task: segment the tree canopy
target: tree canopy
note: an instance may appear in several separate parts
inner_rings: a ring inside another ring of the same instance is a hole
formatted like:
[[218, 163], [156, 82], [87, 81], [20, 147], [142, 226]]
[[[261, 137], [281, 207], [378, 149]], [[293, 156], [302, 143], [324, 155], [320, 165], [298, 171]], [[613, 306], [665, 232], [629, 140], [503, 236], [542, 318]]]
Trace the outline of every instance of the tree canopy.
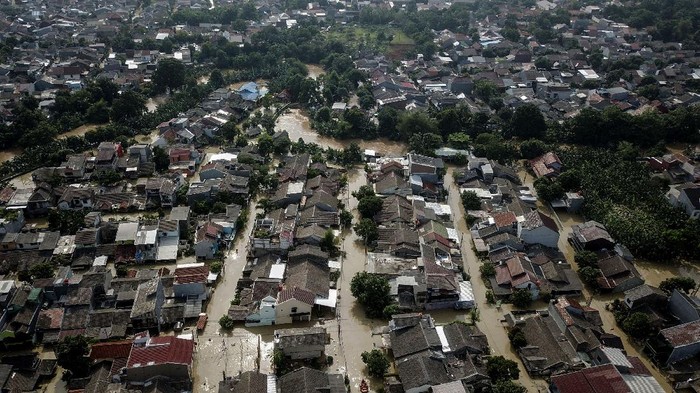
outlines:
[[351, 292], [360, 304], [364, 306], [367, 317], [376, 318], [383, 316], [383, 312], [385, 307], [390, 304], [390, 298], [389, 293], [390, 289], [388, 280], [384, 277], [380, 275], [364, 272], [359, 272], [351, 279]]

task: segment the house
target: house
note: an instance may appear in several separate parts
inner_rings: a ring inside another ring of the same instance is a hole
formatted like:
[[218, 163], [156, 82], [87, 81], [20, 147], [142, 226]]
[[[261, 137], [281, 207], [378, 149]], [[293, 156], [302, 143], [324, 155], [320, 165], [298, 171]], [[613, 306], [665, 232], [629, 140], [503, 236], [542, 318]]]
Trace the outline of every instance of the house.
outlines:
[[[270, 326], [275, 324], [277, 319], [277, 300], [279, 280], [270, 281], [270, 282], [264, 280], [260, 281], [256, 280], [251, 291], [249, 308], [245, 310], [247, 314], [243, 319], [246, 327], [259, 326]], [[243, 295], [241, 301], [243, 304]], [[228, 313], [231, 314], [231, 309]]]
[[194, 263], [192, 264], [182, 264], [177, 266], [173, 273], [174, 277], [173, 288], [174, 296], [180, 298], [205, 300], [208, 296], [208, 288], [210, 269], [203, 263]]
[[[276, 391], [276, 382], [274, 378], [270, 379], [269, 376], [255, 371], [247, 371], [232, 377], [227, 377], [223, 380], [219, 382], [218, 393], [256, 393], [261, 392]], [[272, 390], [267, 389], [272, 388]]]
[[681, 189], [677, 200], [677, 204], [683, 208], [689, 216], [693, 219], [700, 219], [700, 186], [697, 185], [692, 187], [686, 187]]
[[279, 393], [316, 393], [320, 392], [329, 393], [346, 393], [347, 389], [344, 382], [344, 377], [339, 374], [330, 374], [307, 367], [303, 367], [299, 369], [286, 374], [280, 377], [277, 382], [278, 390]]
[[559, 239], [559, 230], [554, 220], [550, 217], [545, 215], [537, 210], [528, 213], [524, 216], [525, 220], [520, 225], [518, 229], [518, 235], [523, 242], [527, 244], [538, 244], [552, 248], [557, 248]]
[[58, 200], [57, 207], [62, 210], [78, 210], [87, 209], [91, 210], [93, 208], [95, 201], [95, 190], [92, 188], [86, 188], [66, 187], [66, 189]]
[[572, 232], [569, 236], [569, 242], [578, 250], [583, 250], [596, 251], [604, 249], [611, 250], [614, 248], [615, 242], [603, 224], [595, 221], [588, 221], [581, 224], [576, 224], [572, 226]]
[[688, 295], [681, 291], [675, 289], [669, 298], [668, 307], [669, 312], [682, 323], [686, 323], [700, 320], [700, 300], [695, 296]]
[[143, 383], [157, 377], [164, 377], [176, 381], [190, 381], [192, 377], [192, 370], [194, 347], [194, 340], [171, 336], [150, 337], [147, 331], [136, 336], [125, 369], [125, 380], [136, 383]]
[[633, 310], [640, 309], [644, 307], [648, 307], [652, 309], [662, 309], [667, 306], [668, 298], [665, 292], [661, 291], [660, 289], [649, 285], [643, 284], [624, 292], [624, 302], [628, 309]]
[[531, 262], [528, 258], [521, 254], [516, 254], [495, 267], [496, 272], [495, 276], [490, 278], [494, 294], [498, 296], [510, 295], [515, 289], [527, 289], [531, 294], [533, 300], [539, 298], [539, 280], [533, 272]]
[[133, 306], [131, 310], [130, 317], [132, 324], [135, 329], [141, 329], [160, 328], [162, 307], [165, 301], [165, 293], [161, 279], [156, 277], [139, 284], [134, 295]]
[[571, 342], [563, 336], [556, 320], [548, 313], [537, 313], [537, 314], [520, 322], [518, 326], [525, 336], [527, 345], [517, 350], [527, 372], [533, 376], [539, 376], [554, 375], [583, 368], [584, 364]]
[[33, 288], [29, 286], [24, 286], [17, 289], [0, 316], [0, 342], [5, 348], [12, 347], [13, 344], [20, 344], [32, 339], [36, 328], [39, 315], [43, 301], [43, 290], [40, 288]]
[[266, 94], [266, 89], [260, 87], [254, 82], [248, 82], [235, 91], [240, 95], [243, 100], [248, 101], [257, 101], [258, 99]]
[[219, 250], [222, 243], [223, 228], [217, 224], [208, 222], [198, 228], [195, 237], [195, 254], [198, 259], [213, 259], [215, 255]]
[[647, 346], [651, 351], [656, 362], [664, 366], [668, 366], [677, 362], [694, 357], [700, 353], [700, 320], [696, 320], [661, 330], [656, 339], [651, 341]]
[[116, 170], [117, 160], [124, 154], [121, 145], [122, 144], [110, 142], [101, 142], [98, 147], [98, 151], [95, 160], [94, 167], [96, 171]]
[[601, 392], [618, 393], [632, 393], [637, 392], [660, 393], [664, 392], [663, 388], [654, 378], [646, 368], [643, 370], [636, 370], [632, 373], [623, 373], [612, 364], [604, 364], [569, 373], [553, 376], [552, 375], [549, 390], [553, 393], [597, 393]]
[[597, 278], [597, 284], [601, 289], [611, 291], [614, 293], [621, 292], [634, 288], [644, 283], [643, 279], [638, 271], [631, 262], [615, 253], [603, 258], [598, 261], [598, 267], [602, 275]]
[[408, 166], [409, 176], [416, 176], [421, 178], [425, 182], [433, 184], [438, 184], [441, 180], [444, 169], [444, 162], [440, 159], [421, 155], [414, 153], [410, 153], [408, 156]]
[[274, 331], [274, 342], [275, 350], [279, 350], [286, 356], [294, 360], [303, 359], [314, 359], [322, 356], [326, 345], [330, 344], [330, 336], [323, 327], [312, 327], [308, 328], [278, 329]]
[[557, 153], [549, 152], [543, 155], [533, 159], [529, 160], [529, 164], [535, 174], [537, 178], [544, 177], [557, 177], [564, 167], [560, 160], [556, 154]]
[[315, 303], [316, 295], [308, 290], [292, 287], [294, 288], [287, 288], [279, 292], [277, 299], [276, 316], [275, 324], [279, 325], [284, 324], [289, 324], [298, 321], [311, 321], [311, 312]]

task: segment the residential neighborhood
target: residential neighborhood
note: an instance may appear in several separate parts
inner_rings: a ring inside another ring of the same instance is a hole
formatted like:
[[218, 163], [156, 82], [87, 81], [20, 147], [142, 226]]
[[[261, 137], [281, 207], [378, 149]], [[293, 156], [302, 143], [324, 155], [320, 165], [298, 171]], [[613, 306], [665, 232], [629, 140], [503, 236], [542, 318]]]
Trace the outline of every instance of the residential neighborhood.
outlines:
[[321, 392], [463, 393], [700, 392], [700, 127], [700, 15], [692, 0], [574, 1], [344, 1], [118, 0], [114, 2], [15, 0], [0, 3], [0, 392]]

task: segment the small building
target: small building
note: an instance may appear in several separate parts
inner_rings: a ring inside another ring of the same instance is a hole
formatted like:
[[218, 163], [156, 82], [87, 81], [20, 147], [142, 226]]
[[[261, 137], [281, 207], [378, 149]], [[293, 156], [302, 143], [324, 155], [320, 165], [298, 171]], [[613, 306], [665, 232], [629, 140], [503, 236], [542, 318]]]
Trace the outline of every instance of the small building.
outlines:
[[700, 321], [693, 321], [661, 330], [658, 335], [657, 340], [652, 341], [649, 346], [652, 350], [655, 358], [659, 363], [667, 366], [683, 360], [691, 358], [700, 354]]
[[147, 331], [136, 336], [125, 369], [125, 377], [128, 381], [136, 383], [143, 383], [157, 377], [165, 377], [175, 381], [191, 381], [194, 347], [194, 340], [179, 337], [169, 336], [150, 337]]
[[523, 242], [527, 244], [538, 244], [552, 248], [557, 248], [559, 239], [559, 230], [554, 220], [550, 217], [545, 215], [537, 210], [535, 210], [525, 215], [525, 220], [519, 225], [518, 235]]
[[280, 329], [274, 331], [274, 341], [275, 349], [281, 351], [286, 356], [294, 360], [303, 359], [314, 359], [322, 356], [326, 345], [330, 344], [330, 337], [325, 328], [319, 327], [313, 327], [309, 328], [302, 328]]
[[569, 237], [569, 242], [578, 250], [583, 250], [596, 251], [604, 249], [611, 250], [614, 248], [615, 242], [603, 224], [593, 220], [578, 224], [572, 226], [572, 232]]
[[276, 316], [275, 324], [279, 325], [284, 324], [288, 324], [299, 321], [310, 321], [313, 307], [315, 303], [316, 294], [301, 288], [288, 288], [279, 292], [277, 299]]

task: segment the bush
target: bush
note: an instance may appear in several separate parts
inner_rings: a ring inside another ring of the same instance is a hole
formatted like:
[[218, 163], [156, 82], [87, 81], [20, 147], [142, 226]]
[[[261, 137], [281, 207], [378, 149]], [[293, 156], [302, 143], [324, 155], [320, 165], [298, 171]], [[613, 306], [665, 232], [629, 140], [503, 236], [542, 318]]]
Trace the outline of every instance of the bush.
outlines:
[[229, 331], [233, 329], [235, 324], [234, 320], [227, 315], [223, 315], [219, 320], [219, 323], [220, 327], [224, 330], [229, 330]]
[[210, 265], [210, 271], [213, 273], [217, 274], [221, 272], [222, 270], [223, 265], [222, 261], [217, 260], [217, 261], [212, 262]]
[[598, 256], [595, 252], [586, 250], [582, 250], [575, 253], [574, 259], [580, 269], [584, 267], [590, 267], [597, 268]]
[[461, 198], [463, 206], [464, 206], [465, 210], [481, 210], [481, 200], [477, 194], [473, 191], [466, 191], [461, 194]]

